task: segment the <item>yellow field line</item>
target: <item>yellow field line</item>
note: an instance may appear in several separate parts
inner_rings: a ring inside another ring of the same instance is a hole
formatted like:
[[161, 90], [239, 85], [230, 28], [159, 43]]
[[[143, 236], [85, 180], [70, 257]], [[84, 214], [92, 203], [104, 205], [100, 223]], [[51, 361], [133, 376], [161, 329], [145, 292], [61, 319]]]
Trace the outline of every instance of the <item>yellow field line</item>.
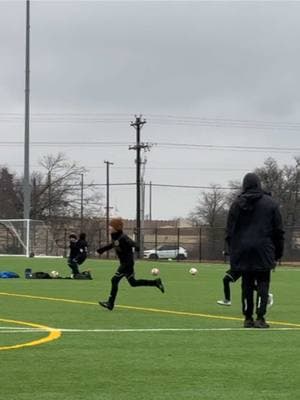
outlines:
[[47, 336], [40, 339], [28, 342], [13, 345], [5, 346], [0, 346], [0, 351], [4, 350], [8, 350], [19, 349], [25, 347], [35, 346], [49, 342], [58, 339], [61, 335], [61, 331], [57, 329], [50, 328], [50, 327], [30, 322], [26, 322], [17, 320], [5, 319], [0, 318], [0, 322], [4, 322], [14, 324], [28, 326], [35, 328], [43, 329], [44, 330], [50, 332]]
[[60, 298], [56, 298], [43, 296], [39, 296], [29, 295], [14, 293], [0, 292], [0, 295], [8, 296], [25, 298], [34, 299], [46, 300], [53, 301], [64, 302], [78, 304], [83, 304], [96, 305], [99, 303], [84, 301], [76, 300]]
[[[156, 313], [165, 314], [196, 317], [221, 320], [238, 321], [243, 321], [243, 318], [209, 314], [203, 313], [198, 313], [181, 311], [177, 311], [162, 309], [151, 308], [141, 307], [122, 305], [117, 305], [116, 307], [124, 309], [140, 311]], [[20, 294], [14, 293], [0, 292], [0, 295], [25, 298], [54, 301], [69, 303], [77, 304], [98, 305], [98, 302], [92, 302], [80, 300], [74, 300], [70, 299], [58, 298], [39, 296]], [[275, 325], [295, 327], [299, 328], [300, 324], [286, 322], [280, 321], [267, 321], [270, 323]]]

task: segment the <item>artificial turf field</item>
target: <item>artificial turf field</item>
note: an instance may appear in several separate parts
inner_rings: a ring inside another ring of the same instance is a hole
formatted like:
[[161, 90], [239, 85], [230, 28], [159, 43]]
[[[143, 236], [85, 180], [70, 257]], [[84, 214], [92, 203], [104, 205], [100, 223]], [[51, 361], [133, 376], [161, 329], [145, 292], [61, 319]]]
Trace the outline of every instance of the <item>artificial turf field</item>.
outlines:
[[29, 266], [35, 271], [46, 271], [57, 270], [64, 276], [70, 274], [64, 259], [44, 259], [0, 258], [0, 270], [8, 270], [20, 273], [21, 279], [0, 279], [0, 366], [0, 400], [7, 400], [220, 400], [300, 400], [300, 268], [279, 267], [272, 277], [272, 290], [275, 299], [274, 306], [269, 309], [268, 320], [273, 322], [270, 330], [241, 329], [242, 323], [240, 308], [240, 283], [231, 286], [233, 305], [229, 307], [217, 306], [216, 300], [222, 298], [222, 278], [228, 265], [193, 264], [199, 271], [195, 278], [188, 273], [191, 264], [172, 262], [155, 263], [139, 261], [136, 265], [136, 276], [151, 278], [150, 269], [157, 265], [166, 288], [165, 295], [153, 287], [131, 288], [125, 280], [121, 282], [116, 309], [111, 312], [100, 307], [97, 302], [106, 299], [110, 288], [110, 279], [117, 265], [117, 261], [87, 260], [85, 267], [92, 271], [94, 281], [54, 280], [24, 280], [24, 269]]

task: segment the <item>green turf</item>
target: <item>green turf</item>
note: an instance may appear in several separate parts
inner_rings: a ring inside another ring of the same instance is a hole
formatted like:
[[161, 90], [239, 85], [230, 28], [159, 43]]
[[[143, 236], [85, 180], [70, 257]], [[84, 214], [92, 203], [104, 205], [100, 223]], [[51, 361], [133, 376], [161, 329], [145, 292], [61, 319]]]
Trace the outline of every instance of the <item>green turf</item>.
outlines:
[[[32, 347], [1, 351], [0, 400], [148, 400], [233, 400], [295, 400], [300, 398], [300, 382], [299, 378], [300, 360], [300, 331], [251, 330], [197, 331], [64, 332], [59, 340]], [[87, 260], [86, 267], [92, 270], [94, 281], [54, 280], [27, 280], [23, 278], [25, 268], [29, 266], [36, 271], [47, 271], [56, 270], [66, 276], [69, 272], [64, 259], [42, 259], [0, 258], [0, 270], [11, 270], [21, 274], [21, 279], [0, 280], [0, 292], [52, 298], [77, 300], [83, 303], [0, 295], [0, 318], [34, 323], [62, 329], [113, 329], [186, 328], [241, 328], [241, 321], [222, 318], [227, 317], [241, 318], [240, 305], [240, 283], [232, 284], [233, 306], [227, 308], [218, 306], [215, 301], [222, 297], [222, 279], [226, 265], [195, 265], [199, 271], [195, 278], [188, 273], [191, 264], [168, 262], [161, 263], [137, 262], [136, 277], [151, 277], [150, 271], [153, 266], [158, 266], [167, 291], [163, 295], [155, 288], [130, 288], [126, 281], [121, 282], [117, 304], [124, 307], [117, 307], [112, 313], [97, 306], [98, 299], [106, 299], [110, 288], [110, 279], [117, 265], [115, 261], [101, 261]], [[272, 276], [272, 290], [276, 301], [268, 314], [268, 320], [300, 324], [300, 268], [280, 268]], [[29, 342], [45, 337], [48, 333], [26, 332], [5, 332], [0, 330], [0, 347]], [[16, 328], [20, 325], [0, 321], [0, 327]], [[164, 313], [158, 310], [181, 312], [177, 314]], [[208, 316], [188, 315], [184, 313], [204, 314]], [[144, 308], [144, 310], [133, 309], [129, 306]]]

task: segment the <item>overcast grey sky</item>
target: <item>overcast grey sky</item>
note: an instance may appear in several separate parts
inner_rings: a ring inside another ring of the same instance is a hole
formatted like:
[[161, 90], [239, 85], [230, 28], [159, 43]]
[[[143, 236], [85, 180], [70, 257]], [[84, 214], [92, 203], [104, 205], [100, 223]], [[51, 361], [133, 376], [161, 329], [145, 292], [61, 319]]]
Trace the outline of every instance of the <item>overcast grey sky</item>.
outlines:
[[[31, 169], [35, 169], [42, 155], [63, 151], [71, 159], [77, 161], [89, 169], [85, 182], [105, 183], [104, 159], [112, 161], [111, 182], [135, 182], [135, 153], [128, 150], [128, 145], [135, 141], [135, 131], [129, 125], [135, 114], [143, 114], [147, 121], [142, 131], [142, 141], [156, 143], [147, 154], [146, 182], [206, 186], [213, 182], [227, 186], [229, 180], [241, 179], [244, 173], [261, 165], [268, 156], [273, 156], [281, 164], [292, 163], [295, 156], [300, 154], [300, 77], [300, 2], [179, 2], [165, 1], [161, 2], [31, 1], [31, 140], [57, 143], [31, 147]], [[0, 78], [0, 163], [22, 174], [23, 146], [7, 146], [6, 141], [23, 141], [25, 25], [25, 1], [0, 1], [0, 47], [1, 51]], [[153, 187], [153, 218], [163, 219], [187, 215], [195, 205], [200, 190]], [[135, 187], [112, 187], [111, 192], [112, 203], [124, 217], [134, 218], [135, 214]], [[179, 148], [164, 146], [159, 143], [179, 143], [221, 146], [281, 147], [274, 153], [270, 150], [248, 151], [235, 149]], [[101, 146], [92, 144], [96, 141], [126, 143], [122, 146]], [[64, 146], [58, 142], [86, 142], [86, 145]]]

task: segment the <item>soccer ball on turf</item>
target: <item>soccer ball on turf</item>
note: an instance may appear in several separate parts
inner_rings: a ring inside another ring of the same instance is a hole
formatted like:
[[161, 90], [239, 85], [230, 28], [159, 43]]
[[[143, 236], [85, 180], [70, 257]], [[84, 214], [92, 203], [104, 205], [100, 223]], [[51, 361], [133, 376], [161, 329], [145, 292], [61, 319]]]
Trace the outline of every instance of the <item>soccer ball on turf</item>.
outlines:
[[189, 273], [192, 275], [196, 275], [198, 271], [196, 268], [192, 267], [191, 269], [190, 267]]
[[50, 276], [53, 278], [58, 278], [59, 274], [60, 273], [54, 270], [50, 272]]
[[159, 275], [159, 271], [160, 272], [158, 268], [154, 268], [151, 270], [151, 274], [155, 276]]

